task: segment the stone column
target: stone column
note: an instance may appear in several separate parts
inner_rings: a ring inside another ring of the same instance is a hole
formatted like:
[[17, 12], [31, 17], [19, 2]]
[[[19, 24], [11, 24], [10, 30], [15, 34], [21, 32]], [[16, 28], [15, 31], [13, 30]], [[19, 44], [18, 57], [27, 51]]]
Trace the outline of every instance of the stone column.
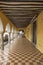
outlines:
[[11, 44], [13, 42], [13, 38], [14, 38], [13, 32], [11, 32]]
[[14, 38], [14, 33], [12, 31], [12, 41]]
[[9, 32], [8, 41], [9, 45], [11, 42], [11, 32]]
[[1, 49], [4, 50], [4, 44], [3, 33], [2, 34], [2, 38]]

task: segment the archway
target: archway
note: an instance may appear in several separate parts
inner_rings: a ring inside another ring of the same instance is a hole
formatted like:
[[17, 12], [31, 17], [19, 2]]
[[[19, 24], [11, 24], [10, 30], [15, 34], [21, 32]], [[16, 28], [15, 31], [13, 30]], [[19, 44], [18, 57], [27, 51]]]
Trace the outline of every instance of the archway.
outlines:
[[33, 27], [32, 31], [33, 35], [32, 42], [35, 44], [37, 44], [37, 38], [36, 37], [37, 33], [36, 35], [37, 31], [37, 22], [35, 22], [37, 21], [33, 22]]
[[5, 44], [9, 42], [10, 40], [10, 25], [9, 22], [6, 26], [5, 31], [3, 35], [4, 38], [4, 42], [7, 42]]
[[18, 37], [25, 37], [25, 33], [24, 30], [20, 29], [18, 32]]

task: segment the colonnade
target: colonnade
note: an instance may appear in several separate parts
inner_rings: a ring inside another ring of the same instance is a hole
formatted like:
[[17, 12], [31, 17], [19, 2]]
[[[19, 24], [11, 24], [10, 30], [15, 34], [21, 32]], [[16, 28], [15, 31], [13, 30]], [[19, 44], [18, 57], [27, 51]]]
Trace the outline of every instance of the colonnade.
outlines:
[[0, 49], [4, 50], [4, 41], [5, 35], [8, 35], [8, 43], [11, 43], [11, 40], [15, 39], [14, 38], [15, 31], [14, 30], [13, 25], [11, 30], [10, 25], [8, 22], [4, 31], [3, 24], [1, 18], [0, 19]]

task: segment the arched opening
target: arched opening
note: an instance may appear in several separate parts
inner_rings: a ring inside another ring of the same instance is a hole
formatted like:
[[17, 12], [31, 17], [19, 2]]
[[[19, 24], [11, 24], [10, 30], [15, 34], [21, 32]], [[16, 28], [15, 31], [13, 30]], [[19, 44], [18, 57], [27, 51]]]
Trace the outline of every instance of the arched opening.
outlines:
[[33, 29], [32, 33], [33, 31], [33, 36], [32, 41], [36, 46], [37, 42], [36, 44], [37, 40], [36, 38], [37, 28], [37, 22], [35, 22], [37, 21], [33, 22], [33, 27], [32, 31]]
[[18, 37], [25, 37], [25, 33], [24, 30], [19, 30], [18, 33]]
[[10, 26], [9, 22], [6, 26], [5, 31], [3, 35], [4, 39], [4, 44], [7, 44], [9, 42], [10, 36], [9, 37], [10, 30]]
[[4, 40], [4, 44], [7, 44], [8, 43], [9, 33], [7, 32], [6, 31], [3, 35]]

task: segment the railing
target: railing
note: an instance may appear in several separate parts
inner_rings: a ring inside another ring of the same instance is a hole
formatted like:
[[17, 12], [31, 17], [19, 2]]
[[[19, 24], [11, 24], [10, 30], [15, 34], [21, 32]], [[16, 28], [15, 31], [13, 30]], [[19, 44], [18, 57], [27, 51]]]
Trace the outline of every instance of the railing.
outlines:
[[[6, 40], [6, 44], [3, 45], [6, 45], [8, 44], [8, 40], [7, 42]], [[15, 39], [13, 38], [14, 39], [10, 39], [10, 42]], [[4, 43], [5, 43], [5, 42], [4, 42]]]
[[[8, 40], [4, 40], [4, 46], [8, 44], [9, 41]], [[10, 38], [10, 42], [15, 39], [15, 38], [11, 39]], [[1, 50], [1, 46], [0, 44], [0, 48]]]

